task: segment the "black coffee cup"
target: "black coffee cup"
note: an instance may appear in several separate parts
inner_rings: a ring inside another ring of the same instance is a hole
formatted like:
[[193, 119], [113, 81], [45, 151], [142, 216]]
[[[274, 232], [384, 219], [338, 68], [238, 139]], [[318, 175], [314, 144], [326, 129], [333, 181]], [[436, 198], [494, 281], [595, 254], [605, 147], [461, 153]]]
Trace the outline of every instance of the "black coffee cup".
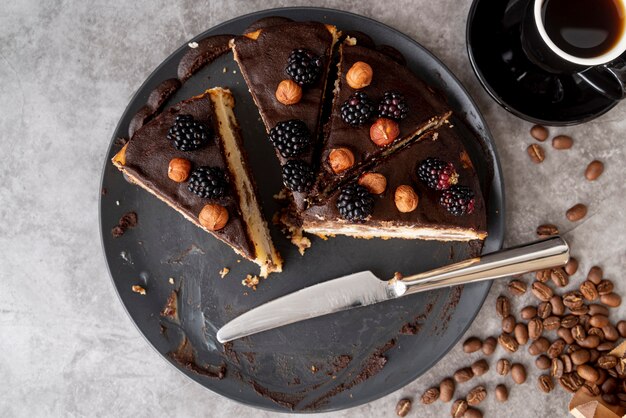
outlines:
[[[529, 60], [547, 72], [559, 74], [572, 74], [577, 73], [581, 80], [587, 83], [599, 92], [609, 98], [619, 100], [626, 97], [626, 30], [623, 13], [626, 9], [626, 0], [605, 0], [615, 6], [615, 15], [609, 3], [605, 9], [597, 8], [596, 0], [578, 1], [566, 4], [564, 0], [530, 0], [523, 18], [521, 40], [523, 49]], [[593, 44], [594, 38], [599, 34], [611, 34], [612, 38], [610, 44], [591, 47], [587, 49], [567, 44], [565, 38], [560, 36], [561, 32], [577, 35], [571, 37], [582, 45]], [[578, 31], [576, 27], [586, 15], [601, 30], [590, 30], [587, 26]], [[549, 9], [551, 1], [557, 7], [559, 2], [563, 7], [579, 7], [574, 10], [557, 11], [556, 17]], [[572, 14], [574, 22], [565, 21]], [[598, 16], [598, 13], [605, 13], [605, 16]], [[601, 28], [604, 23], [607, 28]]]

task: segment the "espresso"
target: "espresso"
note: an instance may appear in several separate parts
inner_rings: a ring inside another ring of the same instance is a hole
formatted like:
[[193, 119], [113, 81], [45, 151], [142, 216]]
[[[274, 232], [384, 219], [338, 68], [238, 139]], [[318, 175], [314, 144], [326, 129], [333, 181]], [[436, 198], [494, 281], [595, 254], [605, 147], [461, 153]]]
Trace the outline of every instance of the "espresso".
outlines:
[[603, 55], [615, 47], [622, 36], [625, 28], [624, 4], [622, 0], [545, 0], [542, 6], [542, 17], [544, 26], [549, 37], [559, 49], [571, 55], [582, 58], [591, 58]]

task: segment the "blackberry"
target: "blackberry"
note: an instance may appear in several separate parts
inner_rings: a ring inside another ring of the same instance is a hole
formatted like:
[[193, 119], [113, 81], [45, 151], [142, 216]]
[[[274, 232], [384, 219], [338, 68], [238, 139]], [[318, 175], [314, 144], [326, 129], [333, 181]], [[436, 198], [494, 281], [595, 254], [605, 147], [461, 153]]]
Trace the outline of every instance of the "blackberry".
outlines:
[[311, 134], [305, 123], [300, 120], [295, 119], [281, 122], [269, 131], [269, 140], [284, 158], [289, 158], [299, 155], [309, 147], [311, 140]]
[[456, 184], [459, 176], [451, 162], [447, 162], [434, 157], [430, 157], [420, 163], [417, 171], [419, 179], [426, 184], [429, 188], [437, 190], [445, 190]]
[[351, 183], [342, 188], [336, 204], [340, 214], [343, 218], [352, 221], [364, 221], [372, 213], [374, 201], [373, 197], [366, 188], [356, 183]]
[[474, 210], [475, 201], [474, 197], [474, 193], [469, 187], [456, 185], [444, 191], [440, 199], [440, 204], [445, 207], [448, 211], [455, 216], [461, 216], [467, 214], [471, 214]]
[[322, 62], [321, 58], [310, 51], [306, 49], [294, 49], [290, 54], [285, 72], [292, 80], [301, 85], [310, 85], [315, 83], [322, 69]]
[[379, 117], [383, 117], [399, 121], [407, 117], [409, 108], [403, 95], [393, 91], [384, 92], [383, 98], [379, 104], [378, 109]]
[[372, 116], [375, 110], [374, 106], [365, 93], [361, 92], [355, 92], [341, 105], [341, 118], [347, 123], [353, 126], [357, 126], [365, 124]]
[[314, 173], [310, 166], [301, 160], [291, 160], [282, 166], [282, 176], [284, 185], [291, 191], [300, 192], [306, 192], [312, 187], [314, 180]]
[[228, 182], [225, 174], [221, 168], [204, 166], [195, 169], [190, 175], [188, 182], [188, 190], [202, 198], [207, 198], [214, 199], [222, 197], [226, 195], [228, 190]]
[[185, 114], [176, 115], [175, 123], [169, 130], [167, 134], [167, 138], [174, 142], [174, 146], [181, 151], [193, 151], [203, 146], [209, 142], [210, 130], [205, 124], [194, 120], [193, 116]]

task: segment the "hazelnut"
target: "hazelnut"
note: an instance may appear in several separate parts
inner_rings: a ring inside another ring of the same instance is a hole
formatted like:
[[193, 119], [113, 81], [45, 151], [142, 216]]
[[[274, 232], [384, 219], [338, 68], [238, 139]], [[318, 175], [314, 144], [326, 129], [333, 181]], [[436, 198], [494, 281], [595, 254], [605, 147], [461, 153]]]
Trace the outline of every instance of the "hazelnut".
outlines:
[[345, 148], [336, 148], [331, 151], [328, 158], [331, 168], [335, 174], [341, 173], [353, 166], [355, 162], [355, 159], [353, 154], [349, 149]]
[[207, 229], [211, 231], [216, 231], [221, 229], [227, 224], [229, 217], [227, 209], [220, 205], [216, 204], [206, 204], [202, 209], [198, 216], [200, 224]]
[[169, 162], [168, 171], [168, 177], [172, 180], [179, 183], [187, 180], [191, 170], [191, 162], [183, 158], [174, 158]]
[[384, 175], [377, 173], [369, 172], [361, 175], [358, 180], [358, 184], [367, 188], [370, 193], [377, 195], [382, 194], [385, 190], [387, 185], [387, 181]]
[[380, 147], [386, 146], [392, 143], [398, 136], [400, 132], [398, 124], [394, 121], [390, 119], [382, 118], [378, 118], [370, 128], [370, 137], [373, 142]]
[[367, 87], [372, 81], [373, 71], [370, 65], [362, 61], [358, 61], [349, 69], [346, 75], [346, 80], [349, 86], [355, 89], [361, 89]]
[[285, 105], [290, 105], [298, 103], [302, 97], [302, 87], [295, 82], [291, 80], [282, 80], [279, 84], [275, 93], [276, 99], [281, 103]]
[[397, 209], [401, 212], [406, 213], [414, 211], [418, 205], [419, 199], [416, 193], [412, 187], [408, 185], [399, 185], [395, 192], [395, 202]]

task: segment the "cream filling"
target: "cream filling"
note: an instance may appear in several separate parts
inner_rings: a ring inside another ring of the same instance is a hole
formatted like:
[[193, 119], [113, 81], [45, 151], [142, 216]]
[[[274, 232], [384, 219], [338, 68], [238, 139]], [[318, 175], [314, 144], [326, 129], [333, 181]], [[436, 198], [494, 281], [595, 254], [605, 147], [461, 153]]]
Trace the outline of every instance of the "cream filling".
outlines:
[[249, 236], [255, 248], [256, 258], [255, 262], [261, 266], [260, 276], [265, 277], [270, 273], [282, 271], [282, 260], [273, 245], [267, 224], [261, 212], [252, 183], [245, 167], [244, 158], [239, 147], [239, 142], [235, 135], [237, 122], [233, 112], [234, 102], [233, 96], [229, 90], [220, 88], [214, 88], [209, 90], [217, 119], [224, 151], [239, 197], [239, 204], [241, 213], [248, 230]]

